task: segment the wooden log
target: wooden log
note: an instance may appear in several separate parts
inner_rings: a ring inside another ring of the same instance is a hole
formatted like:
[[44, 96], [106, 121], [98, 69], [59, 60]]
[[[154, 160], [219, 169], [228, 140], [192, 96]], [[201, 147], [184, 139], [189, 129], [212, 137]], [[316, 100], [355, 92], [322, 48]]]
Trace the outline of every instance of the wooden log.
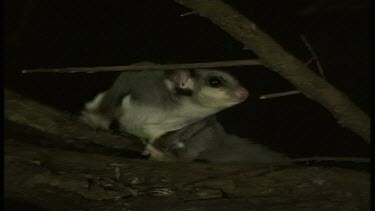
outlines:
[[[144, 149], [140, 141], [102, 131], [96, 131], [86, 125], [77, 118], [73, 117], [69, 114], [38, 103], [32, 100], [15, 93], [9, 90], [5, 90], [5, 105], [4, 111], [6, 123], [7, 134], [18, 135], [18, 137], [27, 135], [26, 141], [42, 144], [43, 145], [74, 148], [83, 151], [98, 151], [119, 152], [117, 153], [126, 152], [133, 156]], [[30, 138], [35, 135], [37, 138]]]
[[50, 210], [130, 210], [138, 211], [149, 210], [157, 211], [166, 210], [182, 211], [191, 210], [265, 210], [311, 211], [316, 210], [324, 211], [339, 210], [343, 211], [356, 210], [370, 210], [369, 206], [370, 178], [368, 173], [336, 168], [305, 167], [297, 166], [278, 166], [243, 164], [234, 164], [174, 163], [130, 159], [93, 153], [82, 153], [66, 150], [38, 147], [7, 140], [5, 148], [5, 196], [7, 200], [22, 202], [34, 207]]

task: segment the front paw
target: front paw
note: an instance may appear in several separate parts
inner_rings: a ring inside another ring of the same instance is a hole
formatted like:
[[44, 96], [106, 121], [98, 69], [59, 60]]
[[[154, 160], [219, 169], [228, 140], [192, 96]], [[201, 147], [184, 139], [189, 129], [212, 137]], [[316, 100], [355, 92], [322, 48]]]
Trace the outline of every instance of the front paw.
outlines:
[[86, 111], [82, 111], [81, 114], [82, 114], [80, 118], [83, 122], [91, 127], [96, 130], [101, 130], [99, 129], [105, 130], [109, 130], [110, 128], [111, 120], [105, 116], [97, 113]]
[[151, 157], [148, 159], [152, 160], [156, 160], [160, 161], [164, 160], [165, 156], [165, 154], [161, 151], [152, 146], [153, 145], [148, 144], [143, 152], [142, 155], [148, 155]]

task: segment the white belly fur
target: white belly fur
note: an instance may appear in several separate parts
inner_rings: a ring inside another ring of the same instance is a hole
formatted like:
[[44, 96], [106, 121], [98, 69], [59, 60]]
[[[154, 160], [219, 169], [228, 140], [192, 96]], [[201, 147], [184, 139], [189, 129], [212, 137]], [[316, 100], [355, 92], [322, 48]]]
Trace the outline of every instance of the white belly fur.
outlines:
[[139, 105], [133, 101], [131, 101], [131, 96], [127, 96], [122, 100], [121, 115], [119, 119], [120, 127], [124, 131], [142, 138], [145, 138], [150, 141], [154, 140], [168, 132], [180, 129], [192, 123], [217, 112], [218, 111], [210, 108], [202, 107], [192, 102], [187, 99], [181, 103], [181, 106], [171, 110], [164, 110], [160, 108], [151, 107], [146, 105]]
[[108, 117], [103, 115], [97, 111], [101, 102], [102, 101], [105, 94], [105, 92], [102, 92], [95, 96], [93, 100], [90, 101], [85, 104], [85, 109], [80, 113], [82, 114], [80, 118], [83, 122], [87, 124], [91, 127], [95, 129], [98, 129], [109, 130], [110, 125], [111, 121]]

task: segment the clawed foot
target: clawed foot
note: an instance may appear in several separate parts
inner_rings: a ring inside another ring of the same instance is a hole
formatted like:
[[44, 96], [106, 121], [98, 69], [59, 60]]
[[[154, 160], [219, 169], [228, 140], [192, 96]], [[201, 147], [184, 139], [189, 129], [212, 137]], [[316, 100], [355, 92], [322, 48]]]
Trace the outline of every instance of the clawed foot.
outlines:
[[151, 157], [148, 159], [153, 160], [159, 160], [159, 161], [164, 159], [164, 153], [161, 151], [152, 146], [153, 145], [147, 144], [144, 151], [143, 151], [142, 155], [148, 155]]

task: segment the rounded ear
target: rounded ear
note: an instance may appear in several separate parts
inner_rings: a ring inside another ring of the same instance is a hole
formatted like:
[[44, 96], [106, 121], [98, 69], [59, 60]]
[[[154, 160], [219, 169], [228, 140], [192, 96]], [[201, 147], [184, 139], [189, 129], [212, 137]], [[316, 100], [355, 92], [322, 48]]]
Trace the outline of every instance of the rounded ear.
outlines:
[[192, 78], [192, 74], [190, 70], [169, 70], [171, 71], [166, 71], [166, 75], [167, 79], [174, 83], [177, 87], [182, 88], [186, 88], [186, 86], [188, 83]]

